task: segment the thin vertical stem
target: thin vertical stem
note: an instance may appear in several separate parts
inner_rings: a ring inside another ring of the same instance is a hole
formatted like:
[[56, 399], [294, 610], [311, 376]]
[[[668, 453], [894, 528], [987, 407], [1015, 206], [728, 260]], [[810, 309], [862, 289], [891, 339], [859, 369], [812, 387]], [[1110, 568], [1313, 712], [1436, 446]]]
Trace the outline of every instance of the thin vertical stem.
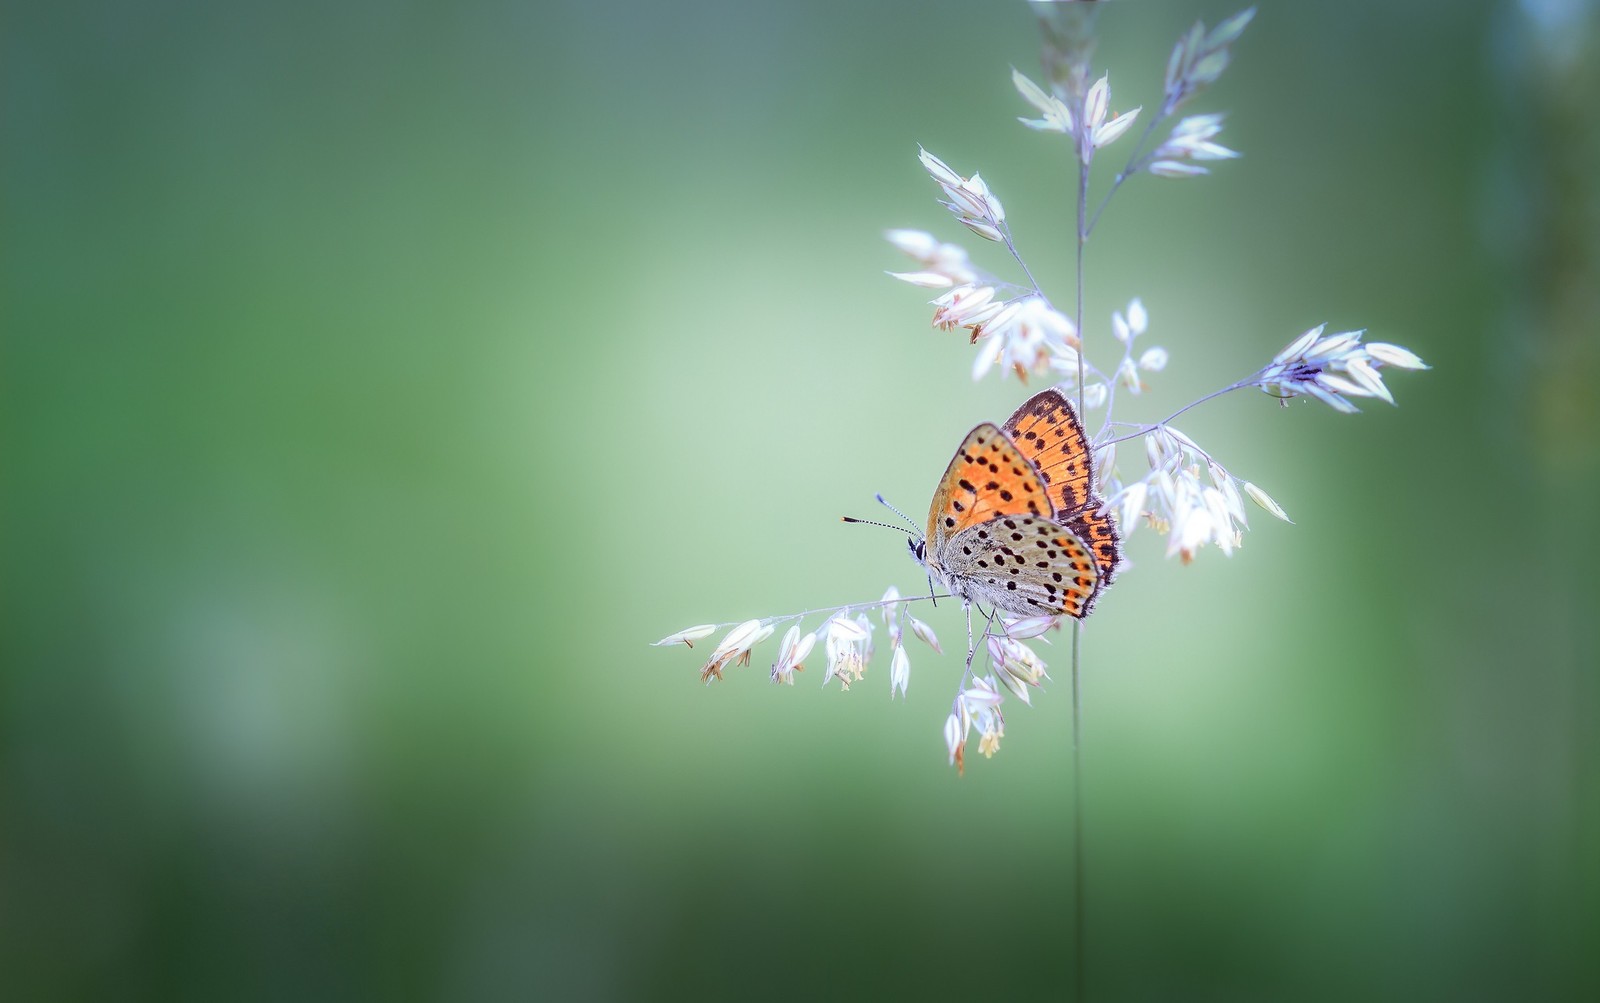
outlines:
[[[1080, 1003], [1085, 999], [1085, 894], [1081, 783], [1081, 701], [1080, 666], [1081, 620], [1074, 620], [1072, 635], [1072, 734], [1074, 918], [1075, 998]], [[1084, 291], [1085, 251], [1088, 234], [1088, 198], [1089, 164], [1080, 150], [1078, 162], [1077, 233], [1075, 327], [1079, 339], [1078, 354], [1078, 412], [1081, 422], [1085, 413]], [[1080, 103], [1078, 119], [1081, 128], [1083, 117]]]
[[1078, 399], [1077, 403], [1080, 423], [1084, 412], [1085, 376], [1085, 356], [1083, 340], [1084, 306], [1084, 268], [1085, 250], [1088, 234], [1086, 227], [1088, 188], [1088, 166], [1081, 155], [1078, 160], [1077, 234], [1075, 328], [1079, 342], [1077, 355]]
[[1082, 828], [1081, 767], [1080, 745], [1081, 719], [1079, 656], [1082, 624], [1075, 622], [1072, 634], [1071, 659], [1072, 696], [1073, 830], [1074, 910], [1075, 999], [1081, 1003], [1085, 998], [1084, 897], [1084, 862]]

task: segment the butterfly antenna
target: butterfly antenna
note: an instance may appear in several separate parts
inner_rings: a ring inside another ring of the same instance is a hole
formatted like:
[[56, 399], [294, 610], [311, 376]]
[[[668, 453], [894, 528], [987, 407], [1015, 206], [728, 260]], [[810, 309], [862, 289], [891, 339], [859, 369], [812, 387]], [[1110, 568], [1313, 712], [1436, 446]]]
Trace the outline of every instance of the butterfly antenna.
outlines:
[[908, 532], [903, 528], [889, 524], [846, 516], [840, 517], [843, 522], [850, 523], [871, 525], [890, 529], [896, 532], [904, 533]]
[[885, 499], [881, 493], [875, 495], [875, 499], [882, 505], [897, 515], [914, 529], [918, 529], [917, 524]]

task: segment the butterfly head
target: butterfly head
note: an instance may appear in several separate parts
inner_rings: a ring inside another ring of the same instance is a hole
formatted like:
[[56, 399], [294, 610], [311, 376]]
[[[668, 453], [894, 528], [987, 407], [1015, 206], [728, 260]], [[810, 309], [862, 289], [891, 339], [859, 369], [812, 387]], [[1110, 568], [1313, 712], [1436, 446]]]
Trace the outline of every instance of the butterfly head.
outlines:
[[926, 538], [908, 537], [908, 546], [910, 553], [914, 560], [921, 564], [926, 564]]

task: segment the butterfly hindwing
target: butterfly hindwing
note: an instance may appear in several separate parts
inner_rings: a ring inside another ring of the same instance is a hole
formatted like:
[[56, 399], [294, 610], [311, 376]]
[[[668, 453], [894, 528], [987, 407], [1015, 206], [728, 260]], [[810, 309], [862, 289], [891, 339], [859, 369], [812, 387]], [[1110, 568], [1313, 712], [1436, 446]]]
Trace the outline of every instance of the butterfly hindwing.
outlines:
[[937, 487], [930, 508], [927, 539], [930, 550], [938, 554], [949, 539], [975, 525], [1006, 515], [1048, 516], [1052, 508], [1044, 496], [1044, 486], [1035, 470], [1006, 435], [992, 423], [983, 423], [971, 430], [961, 444]]
[[1090, 508], [1066, 520], [1064, 525], [1089, 547], [1099, 572], [1098, 588], [1103, 588], [1112, 582], [1121, 565], [1120, 537], [1110, 512], [1103, 508]]
[[1059, 615], [1086, 616], [1099, 589], [1099, 570], [1085, 542], [1068, 529], [1045, 518], [1028, 515], [1006, 515], [970, 526], [952, 536], [938, 557], [946, 573], [966, 596], [982, 604], [989, 604], [1019, 616]]

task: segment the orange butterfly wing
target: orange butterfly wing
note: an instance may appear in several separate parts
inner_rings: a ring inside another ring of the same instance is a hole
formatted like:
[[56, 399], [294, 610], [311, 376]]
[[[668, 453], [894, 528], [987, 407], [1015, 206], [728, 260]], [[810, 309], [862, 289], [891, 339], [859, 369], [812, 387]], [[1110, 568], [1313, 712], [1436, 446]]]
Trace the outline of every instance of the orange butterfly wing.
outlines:
[[991, 423], [983, 423], [970, 431], [953, 457], [936, 490], [931, 504], [926, 538], [931, 553], [940, 553], [946, 540], [965, 529], [1001, 516], [1024, 515], [1049, 518], [1052, 506], [1045, 496], [1045, 486], [1035, 469], [1001, 430]]
[[1036, 467], [1057, 521], [1066, 526], [1090, 546], [1100, 572], [1100, 587], [1110, 584], [1121, 560], [1120, 539], [1110, 514], [1102, 510], [1103, 501], [1095, 493], [1091, 450], [1078, 415], [1069, 400], [1056, 389], [1047, 389], [1030, 398], [1007, 420], [1004, 430], [1019, 452]]

